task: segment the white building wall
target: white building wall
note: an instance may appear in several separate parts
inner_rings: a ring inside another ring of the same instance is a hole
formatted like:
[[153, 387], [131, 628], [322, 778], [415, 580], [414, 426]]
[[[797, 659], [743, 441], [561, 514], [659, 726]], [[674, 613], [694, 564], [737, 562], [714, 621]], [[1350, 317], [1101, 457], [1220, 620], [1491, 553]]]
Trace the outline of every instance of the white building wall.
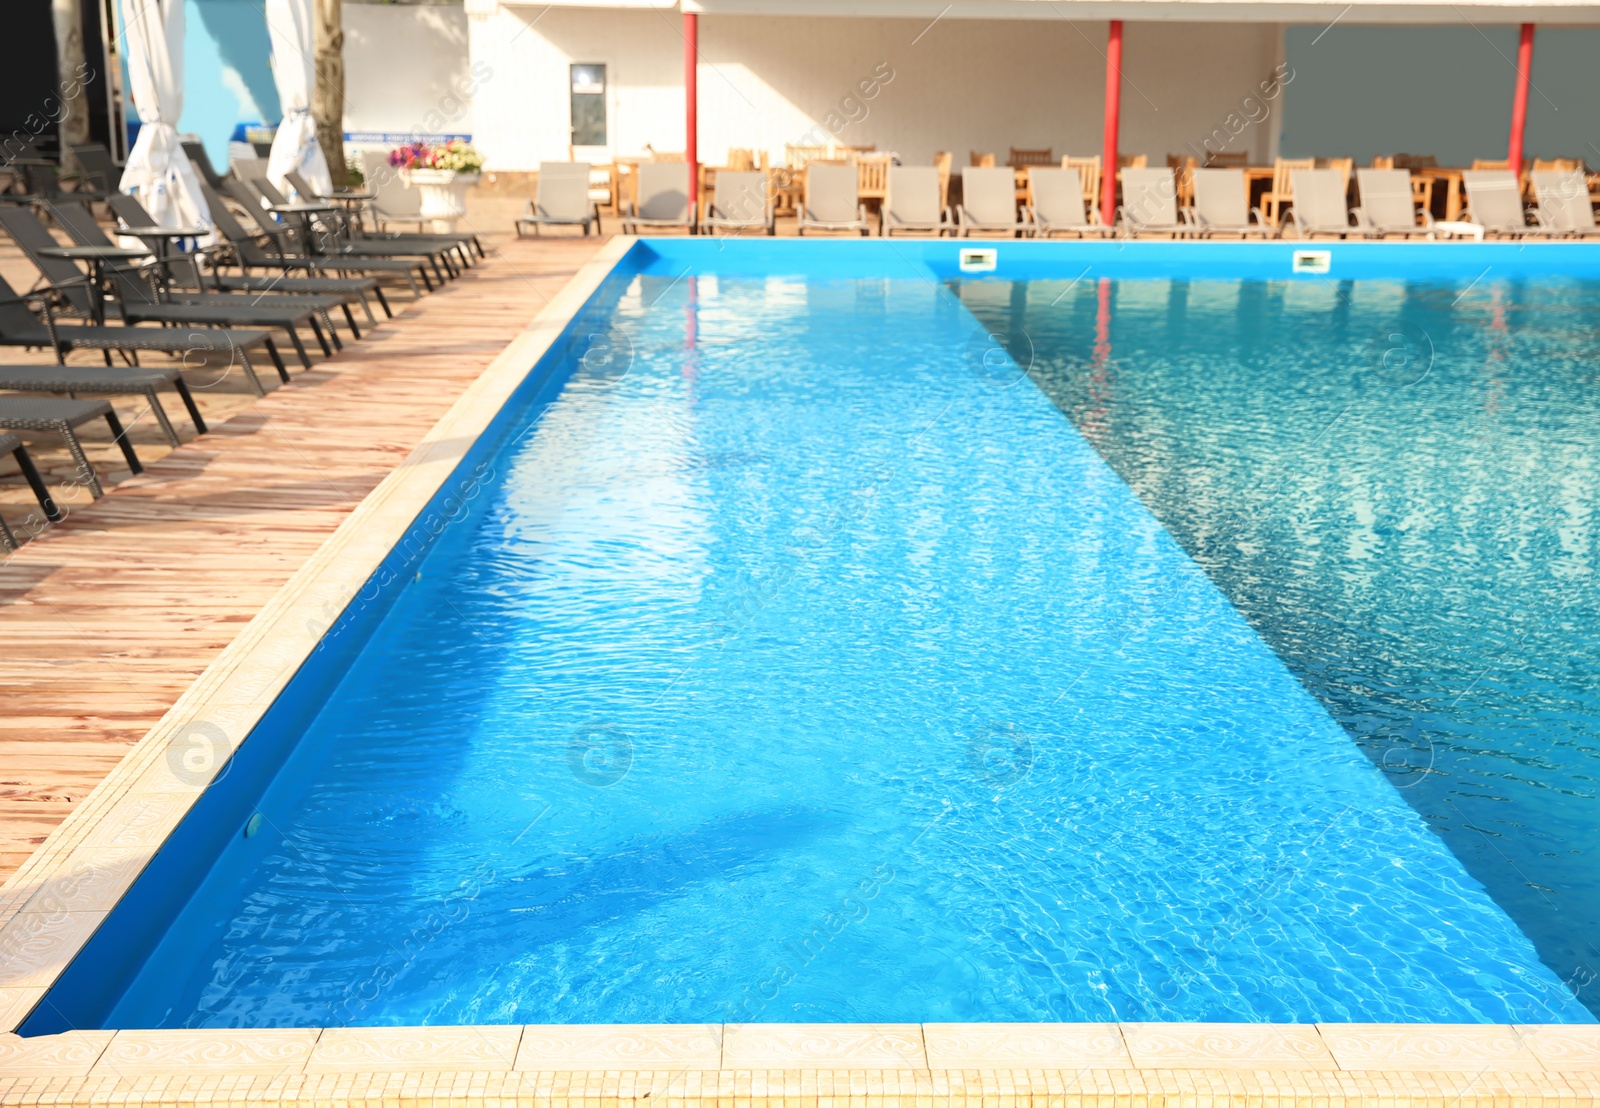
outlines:
[[378, 144], [392, 144], [411, 134], [426, 136], [473, 134], [472, 102], [476, 84], [469, 66], [468, 18], [460, 7], [402, 5], [346, 2], [343, 6], [346, 76], [345, 130], [362, 146], [359, 135], [388, 135]]
[[[709, 15], [700, 17], [700, 153], [702, 162], [720, 163], [729, 147], [764, 149], [781, 162], [786, 144], [834, 140], [896, 152], [910, 163], [926, 163], [936, 150], [952, 150], [961, 166], [971, 151], [996, 153], [1002, 161], [1009, 147], [1052, 147], [1056, 154], [1093, 155], [1101, 146], [1107, 25], [1059, 20], [927, 20]], [[684, 148], [681, 15], [675, 11], [515, 6], [471, 19], [471, 56], [482, 78], [475, 106], [475, 137], [494, 170], [526, 170], [569, 156], [568, 65], [599, 62], [608, 65], [610, 145], [577, 153], [594, 159]], [[1265, 160], [1281, 99], [1240, 107], [1270, 77], [1280, 57], [1281, 29], [1278, 25], [1129, 23], [1124, 41], [1123, 152], [1148, 154], [1156, 164], [1221, 129], [1239, 133], [1230, 146]], [[1248, 114], [1271, 120], [1245, 125]]]

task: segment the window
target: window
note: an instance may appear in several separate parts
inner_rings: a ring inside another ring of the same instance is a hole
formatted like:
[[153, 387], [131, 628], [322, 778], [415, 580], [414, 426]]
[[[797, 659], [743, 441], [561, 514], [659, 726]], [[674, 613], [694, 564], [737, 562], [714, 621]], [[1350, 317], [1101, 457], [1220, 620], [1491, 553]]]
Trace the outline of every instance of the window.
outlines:
[[571, 142], [573, 146], [603, 146], [607, 144], [606, 88], [606, 66], [602, 64], [574, 64], [570, 66], [571, 78]]

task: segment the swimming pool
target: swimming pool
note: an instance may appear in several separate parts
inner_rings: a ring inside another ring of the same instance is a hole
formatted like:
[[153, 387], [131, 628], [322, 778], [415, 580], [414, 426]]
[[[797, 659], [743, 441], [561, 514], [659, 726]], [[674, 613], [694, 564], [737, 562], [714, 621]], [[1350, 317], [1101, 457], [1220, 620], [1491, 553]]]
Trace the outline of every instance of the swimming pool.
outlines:
[[[1137, 271], [1170, 263], [1137, 249], [1114, 286], [1091, 272], [1116, 260], [1109, 250], [1022, 251], [984, 282], [959, 282], [952, 246], [682, 244], [636, 251], [461, 465], [446, 527], [390, 558], [380, 582], [346, 614], [26, 1028], [737, 1021], [1178, 1020], [1557, 1022], [1592, 1018], [1527, 937], [1362, 751], [1299, 653], [1246, 596], [1272, 560], [1301, 552], [1254, 503], [1247, 560], [1197, 547], [1191, 530], [1239, 497], [1154, 494], [1163, 464], [1198, 482], [1229, 435], [1203, 437], [1192, 456], [1161, 453], [1103, 390], [1107, 366], [1151, 366], [1156, 396], [1182, 386], [1173, 320], [1205, 300], [1225, 323], [1205, 349], [1210, 372], [1247, 374], [1277, 349], [1294, 382], [1350, 347], [1304, 329], [1331, 308], [1420, 352], [1420, 336], [1389, 327], [1395, 286], [1344, 287], [1348, 308], [1317, 300], [1326, 279], [1276, 279], [1257, 318], [1243, 267], [1287, 262], [1284, 250], [1189, 254], [1232, 278], [1176, 298]], [[1528, 253], [1456, 247], [1407, 255], [1433, 267], [1549, 265]], [[1385, 338], [1384, 388], [1409, 388], [1411, 367]], [[1319, 594], [1295, 609], [1301, 633], [1328, 605]], [[1377, 279], [1389, 261], [1339, 251]], [[1173, 414], [1203, 423], [1203, 404]]]

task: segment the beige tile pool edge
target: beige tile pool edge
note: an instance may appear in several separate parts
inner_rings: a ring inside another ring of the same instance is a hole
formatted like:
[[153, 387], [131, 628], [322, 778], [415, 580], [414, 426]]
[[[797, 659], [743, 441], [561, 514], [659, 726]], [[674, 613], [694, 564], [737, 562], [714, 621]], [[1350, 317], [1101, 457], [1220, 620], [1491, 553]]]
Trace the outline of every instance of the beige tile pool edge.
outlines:
[[665, 1102], [672, 1108], [850, 1104], [867, 1108], [953, 1104], [1135, 1107], [1293, 1104], [1299, 1108], [1364, 1104], [1499, 1108], [1600, 1105], [1600, 1026], [1077, 1024], [737, 1025], [586, 1027], [357, 1028], [195, 1031], [85, 1031], [25, 1039], [10, 1033], [37, 1003], [384, 557], [413, 528], [429, 525], [419, 514], [521, 381], [632, 244], [618, 237], [601, 250], [491, 364], [403, 463], [381, 483], [45, 844], [0, 889], [0, 1104], [533, 1104], [557, 1108]]

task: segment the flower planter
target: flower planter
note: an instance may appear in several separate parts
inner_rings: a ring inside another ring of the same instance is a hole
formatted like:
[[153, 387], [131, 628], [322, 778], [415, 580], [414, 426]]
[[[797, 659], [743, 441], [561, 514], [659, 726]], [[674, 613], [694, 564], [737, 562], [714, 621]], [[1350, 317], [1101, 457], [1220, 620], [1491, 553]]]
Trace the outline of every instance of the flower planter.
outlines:
[[456, 222], [466, 215], [466, 191], [480, 180], [481, 173], [463, 173], [447, 170], [417, 168], [403, 171], [401, 176], [409, 185], [418, 189], [422, 217], [430, 221], [432, 230], [443, 233], [455, 230]]

